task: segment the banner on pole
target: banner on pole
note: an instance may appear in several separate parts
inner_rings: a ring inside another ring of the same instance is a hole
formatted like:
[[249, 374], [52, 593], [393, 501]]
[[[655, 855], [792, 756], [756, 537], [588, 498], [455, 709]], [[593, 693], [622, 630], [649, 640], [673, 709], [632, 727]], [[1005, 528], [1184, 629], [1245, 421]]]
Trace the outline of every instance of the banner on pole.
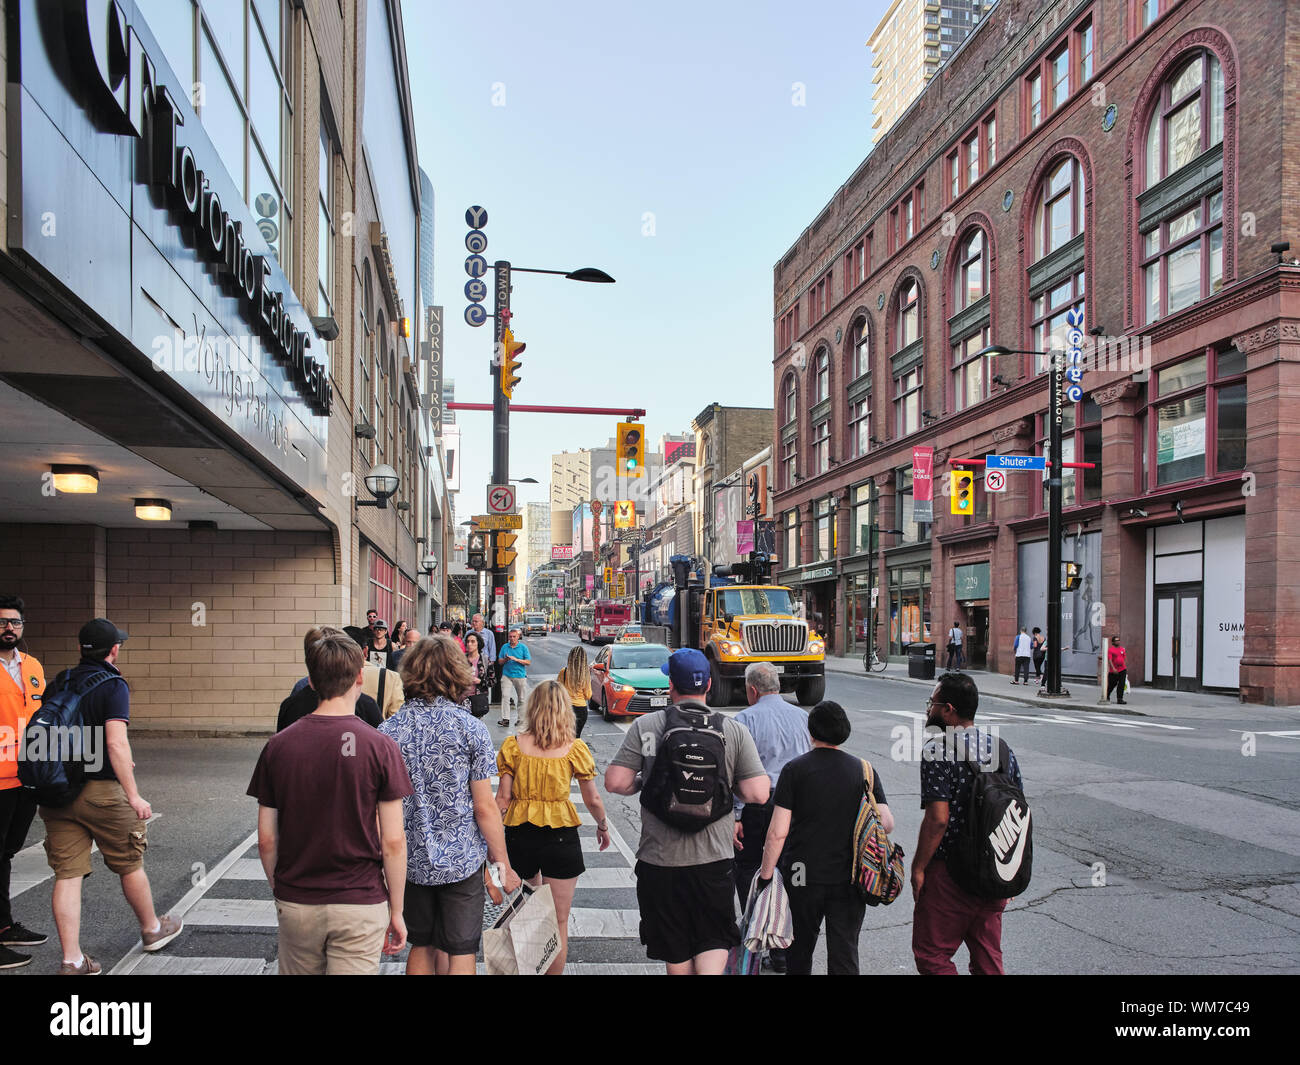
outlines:
[[933, 523], [933, 447], [926, 445], [913, 446], [913, 519], [919, 523]]

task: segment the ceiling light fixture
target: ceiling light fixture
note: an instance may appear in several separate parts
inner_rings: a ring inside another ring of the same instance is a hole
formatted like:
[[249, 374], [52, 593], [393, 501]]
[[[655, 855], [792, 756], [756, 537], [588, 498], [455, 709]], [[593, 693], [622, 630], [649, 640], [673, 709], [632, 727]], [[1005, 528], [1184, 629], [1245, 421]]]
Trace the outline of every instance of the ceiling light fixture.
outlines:
[[98, 489], [98, 474], [96, 469], [87, 465], [54, 464], [50, 467], [54, 488], [59, 492], [73, 494], [96, 494]]
[[141, 520], [152, 521], [171, 521], [172, 511], [170, 501], [158, 498], [138, 498], [134, 500], [136, 518]]

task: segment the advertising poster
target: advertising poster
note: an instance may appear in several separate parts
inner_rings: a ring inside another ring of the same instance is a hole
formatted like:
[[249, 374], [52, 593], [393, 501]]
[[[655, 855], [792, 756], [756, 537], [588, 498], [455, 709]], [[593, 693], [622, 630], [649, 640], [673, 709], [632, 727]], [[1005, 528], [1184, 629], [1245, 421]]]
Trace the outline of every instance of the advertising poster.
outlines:
[[928, 523], [933, 522], [933, 447], [921, 445], [913, 447], [913, 521]]

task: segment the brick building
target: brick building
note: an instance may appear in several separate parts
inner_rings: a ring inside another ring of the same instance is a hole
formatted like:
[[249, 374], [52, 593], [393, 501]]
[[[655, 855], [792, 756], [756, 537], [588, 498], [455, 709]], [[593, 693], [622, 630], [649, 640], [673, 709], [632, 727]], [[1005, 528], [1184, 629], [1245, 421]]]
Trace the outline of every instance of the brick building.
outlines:
[[[733, 494], [714, 492], [714, 486], [738, 471], [744, 462], [770, 444], [772, 409], [766, 408], [734, 407], [713, 403], [701, 411], [691, 422], [696, 436], [694, 477], [696, 498], [695, 519], [697, 524], [695, 542], [699, 554], [712, 565], [733, 562], [731, 557], [724, 558], [720, 553], [728, 542], [734, 544], [734, 523], [743, 513], [733, 513], [729, 506]], [[731, 524], [730, 534], [722, 527]], [[740, 491], [738, 486], [734, 498], [739, 499]]]
[[[1300, 394], [1300, 268], [1270, 248], [1276, 242], [1300, 243], [1300, 164], [1283, 134], [1300, 98], [1300, 59], [1285, 0], [1231, 6], [1193, 0], [1001, 0], [774, 267], [776, 511], [784, 580], [801, 585], [841, 650], [858, 651], [873, 636], [897, 655], [914, 639], [942, 640], [954, 618], [965, 626], [974, 664], [1010, 672], [1010, 640], [1020, 624], [1045, 627], [1047, 496], [1038, 474], [1010, 473], [1004, 493], [986, 492], [980, 472], [972, 515], [952, 516], [940, 489], [956, 461], [996, 453], [1044, 453], [1048, 383], [1042, 354], [979, 355], [989, 344], [1034, 353], [1065, 344], [1067, 311], [1080, 308], [1089, 349], [1079, 397], [1065, 412], [1063, 459], [1095, 463], [1095, 469], [1065, 471], [1065, 557], [1082, 563], [1083, 586], [1063, 596], [1063, 672], [1092, 676], [1101, 635], [1122, 634], [1134, 683], [1238, 691], [1251, 702], [1300, 703], [1300, 609], [1287, 568], [1300, 550], [1300, 534], [1285, 505], [1300, 456], [1300, 433], [1287, 408]], [[915, 521], [912, 448], [934, 447], [934, 522]]]
[[[419, 564], [430, 551], [445, 565], [445, 486], [421, 401], [425, 372], [416, 347], [427, 301], [417, 270], [419, 183], [398, 0], [253, 0], [235, 4], [153, 0], [120, 5], [126, 23], [66, 5], [57, 21], [39, 0], [4, 0], [9, 111], [4, 144], [7, 174], [0, 217], [0, 434], [6, 458], [0, 464], [0, 590], [27, 599], [27, 644], [50, 670], [75, 663], [77, 627], [104, 614], [131, 633], [120, 663], [133, 688], [133, 723], [184, 729], [266, 729], [302, 667], [302, 635], [313, 624], [355, 624], [369, 607], [424, 625], [446, 596]], [[365, 476], [382, 463], [397, 471], [397, 488], [386, 508], [369, 507]], [[101, 74], [95, 55], [133, 57], [116, 84]], [[79, 468], [90, 494], [71, 494], [58, 479], [68, 466]]]

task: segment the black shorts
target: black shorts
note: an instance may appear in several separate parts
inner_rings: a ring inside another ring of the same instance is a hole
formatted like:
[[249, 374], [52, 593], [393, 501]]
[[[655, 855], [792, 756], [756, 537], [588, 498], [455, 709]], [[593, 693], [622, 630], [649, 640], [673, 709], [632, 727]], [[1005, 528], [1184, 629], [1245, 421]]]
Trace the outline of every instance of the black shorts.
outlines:
[[443, 885], [424, 885], [406, 882], [403, 915], [407, 927], [409, 944], [413, 947], [432, 947], [454, 955], [471, 955], [477, 952], [481, 937], [485, 898], [483, 869], [481, 868], [462, 882]]
[[635, 868], [640, 916], [640, 937], [650, 959], [675, 964], [687, 962], [702, 952], [717, 949], [730, 949], [741, 943], [733, 904], [734, 878], [731, 859], [712, 863], [683, 867], [661, 867], [638, 861]]
[[530, 879], [538, 874], [551, 879], [571, 879], [583, 874], [585, 866], [577, 827], [552, 828], [527, 824], [505, 827], [505, 837], [511, 866], [522, 879]]

